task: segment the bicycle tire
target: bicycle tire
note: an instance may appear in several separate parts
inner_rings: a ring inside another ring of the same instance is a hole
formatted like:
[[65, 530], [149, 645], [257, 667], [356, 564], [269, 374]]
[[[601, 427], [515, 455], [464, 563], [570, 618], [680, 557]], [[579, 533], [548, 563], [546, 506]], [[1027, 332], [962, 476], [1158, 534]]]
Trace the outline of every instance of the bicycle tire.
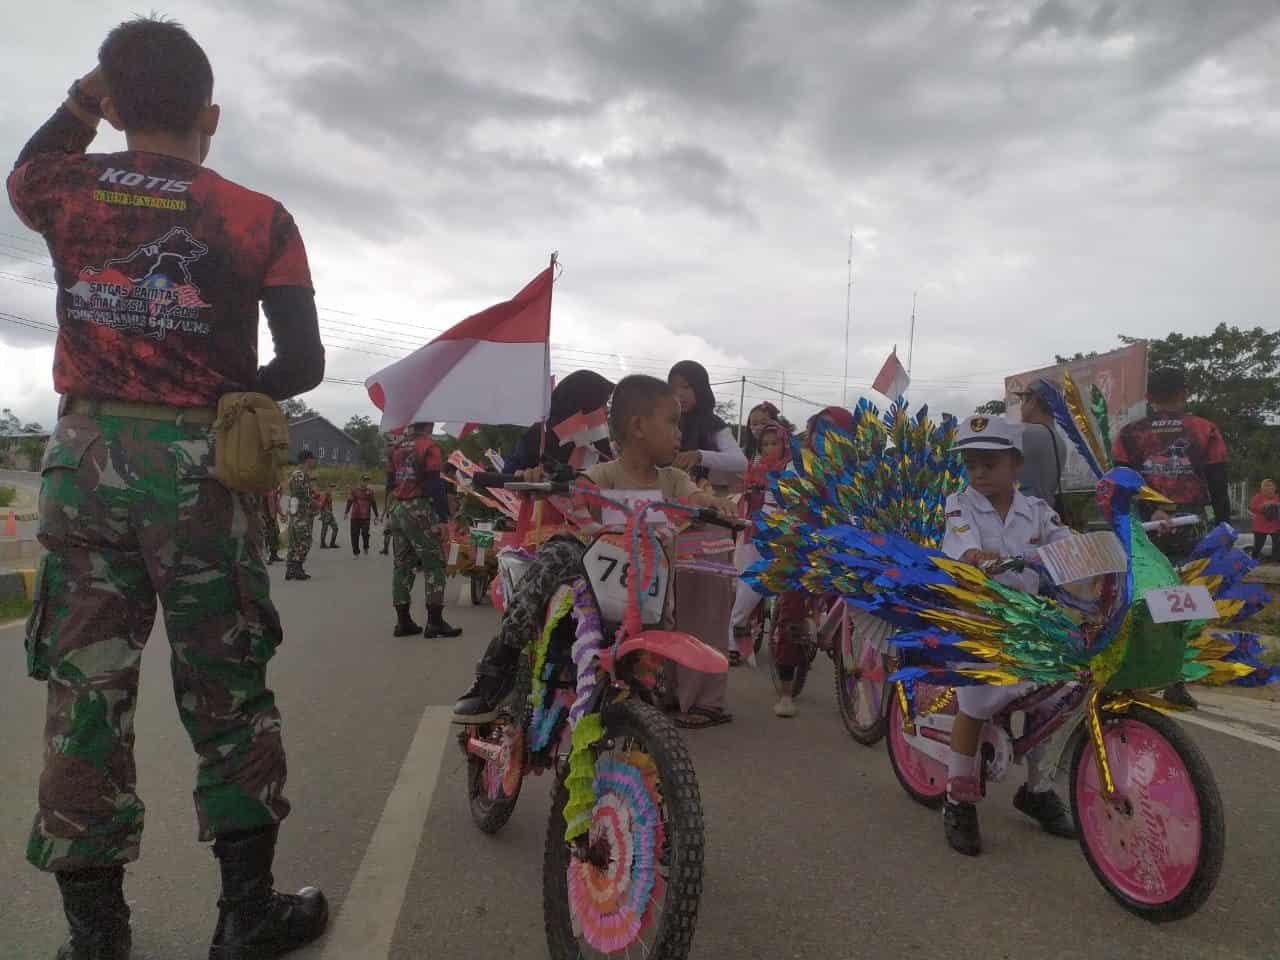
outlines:
[[[664, 808], [668, 859], [662, 913], [652, 945], [643, 954], [651, 960], [686, 960], [691, 948], [702, 891], [705, 840], [700, 793], [692, 761], [678, 730], [659, 710], [632, 697], [604, 707], [605, 738], [610, 741], [627, 737], [638, 741], [656, 765]], [[544, 852], [543, 875], [544, 926], [551, 960], [576, 960], [581, 954], [569, 901], [568, 874], [572, 853], [564, 838], [565, 822], [563, 814], [567, 793], [563, 780], [557, 777], [553, 791]]]
[[[468, 754], [467, 788], [469, 808], [473, 821], [483, 833], [496, 834], [510, 819], [516, 807], [523, 782], [522, 774], [512, 793], [498, 798], [489, 797], [484, 780], [489, 761]], [[530, 709], [528, 703], [531, 687], [531, 667], [528, 657], [522, 655], [515, 686], [502, 710], [506, 713], [505, 724], [519, 724], [522, 755], [524, 746], [523, 738], [527, 730]], [[490, 736], [498, 721], [481, 726], [481, 736]], [[523, 763], [523, 755], [516, 760]]]
[[[1124, 889], [1124, 884], [1112, 876], [1117, 872], [1115, 845], [1107, 840], [1132, 835], [1131, 830], [1156, 821], [1146, 818], [1134, 819], [1133, 794], [1137, 793], [1141, 805], [1141, 787], [1131, 779], [1127, 784], [1116, 782], [1116, 788], [1126, 794], [1128, 812], [1100, 807], [1106, 800], [1090, 801], [1089, 779], [1097, 777], [1096, 762], [1085, 763], [1094, 759], [1092, 741], [1087, 735], [1079, 737], [1072, 757], [1070, 788], [1072, 812], [1078, 827], [1081, 850], [1099, 882], [1125, 909], [1153, 923], [1176, 921], [1195, 913], [1211, 895], [1220, 874], [1225, 850], [1225, 824], [1221, 798], [1215, 779], [1202, 751], [1175, 719], [1143, 706], [1137, 704], [1120, 714], [1103, 714], [1103, 735], [1109, 751], [1137, 736], [1152, 744], [1152, 738], [1141, 731], [1145, 726], [1164, 742], [1180, 762], [1195, 799], [1199, 830], [1199, 850], [1193, 871], [1172, 897], [1165, 899], [1137, 897]], [[1157, 869], [1148, 863], [1141, 874], [1150, 881]], [[1143, 769], [1167, 769], [1167, 763], [1143, 764]], [[1160, 847], [1146, 842], [1142, 849], [1159, 851]], [[1103, 827], [1099, 811], [1109, 818]], [[1114, 774], [1123, 765], [1112, 763]], [[1166, 789], [1162, 803], [1169, 805]], [[1120, 840], [1121, 850], [1131, 845]]]
[[863, 687], [863, 683], [872, 684], [873, 680], [864, 680], [858, 664], [861, 641], [855, 631], [854, 638], [853, 664], [847, 667], [844, 660], [843, 645], [840, 637], [833, 637], [832, 654], [836, 698], [839, 713], [846, 730], [855, 741], [865, 746], [873, 746], [885, 736], [886, 728], [885, 716], [881, 707], [884, 691], [882, 686], [880, 697], [881, 703], [871, 703], [870, 721], [866, 721], [867, 714], [859, 715], [859, 709], [866, 701], [868, 693]]
[[[889, 698], [889, 708], [886, 720], [886, 745], [892, 768], [901, 786], [914, 801], [930, 809], [939, 809], [945, 800], [947, 779], [945, 766], [918, 752], [898, 734], [902, 729], [902, 716], [900, 706], [891, 689], [887, 689], [886, 694]], [[899, 756], [900, 751], [911, 751], [912, 756]]]

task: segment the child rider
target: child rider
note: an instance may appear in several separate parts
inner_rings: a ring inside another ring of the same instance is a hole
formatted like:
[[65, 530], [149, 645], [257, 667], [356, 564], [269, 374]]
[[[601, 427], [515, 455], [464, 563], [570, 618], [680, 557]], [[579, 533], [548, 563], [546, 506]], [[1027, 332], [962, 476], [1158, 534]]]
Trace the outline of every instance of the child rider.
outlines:
[[[969, 487], [947, 498], [946, 508], [947, 526], [941, 549], [948, 556], [976, 566], [1030, 553], [1038, 547], [1070, 536], [1051, 506], [1040, 499], [1023, 495], [1016, 487], [1018, 472], [1022, 464], [1021, 426], [1000, 416], [973, 415], [961, 422], [957, 442], [969, 479]], [[976, 803], [982, 798], [978, 744], [984, 723], [1007, 704], [1031, 691], [1032, 683], [1005, 686], [974, 685], [957, 687], [958, 712], [952, 731], [944, 821], [945, 836], [953, 850], [974, 857], [982, 851]], [[1014, 808], [1039, 822], [1046, 831], [1059, 837], [1074, 837], [1076, 833], [1070, 811], [1052, 789], [1052, 768], [1045, 768], [1043, 744], [1027, 754], [1027, 780], [1014, 797]], [[1037, 571], [1001, 573], [996, 579], [1008, 586], [1034, 593], [1040, 588]]]

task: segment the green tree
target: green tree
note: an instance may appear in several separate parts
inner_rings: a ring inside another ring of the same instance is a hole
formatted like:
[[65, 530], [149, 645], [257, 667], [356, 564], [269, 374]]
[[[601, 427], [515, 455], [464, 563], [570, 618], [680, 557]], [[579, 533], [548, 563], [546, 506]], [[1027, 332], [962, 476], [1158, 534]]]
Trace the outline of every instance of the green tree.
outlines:
[[317, 414], [305, 401], [298, 397], [293, 397], [280, 402], [280, 408], [289, 421], [295, 421]]
[[369, 417], [362, 415], [353, 415], [344, 426], [343, 430], [359, 444], [361, 463], [366, 467], [376, 467], [383, 462], [385, 454], [385, 443], [378, 424]]
[[1006, 402], [1002, 399], [994, 399], [981, 404], [976, 410], [977, 413], [989, 416], [1001, 415], [1006, 413]]

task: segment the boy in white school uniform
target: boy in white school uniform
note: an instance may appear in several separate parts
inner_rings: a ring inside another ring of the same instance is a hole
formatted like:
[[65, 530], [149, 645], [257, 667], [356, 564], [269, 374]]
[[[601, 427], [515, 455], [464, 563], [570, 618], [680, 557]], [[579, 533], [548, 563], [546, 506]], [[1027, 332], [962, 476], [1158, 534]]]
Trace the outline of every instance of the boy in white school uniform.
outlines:
[[[999, 416], [974, 415], [961, 422], [956, 443], [968, 473], [969, 487], [949, 497], [946, 504], [947, 527], [940, 550], [948, 556], [975, 565], [1026, 555], [1039, 547], [1072, 535], [1048, 503], [1017, 491], [1017, 473], [1022, 464], [1022, 426]], [[1022, 683], [1008, 686], [962, 686], [957, 689], [958, 712], [952, 734], [944, 824], [946, 839], [955, 851], [974, 857], [982, 851], [976, 803], [981, 799], [979, 740], [984, 723], [1007, 704], [1030, 691], [1032, 684]], [[1076, 833], [1070, 811], [1052, 789], [1052, 769], [1043, 764], [1043, 744], [1027, 754], [1027, 782], [1019, 790], [1013, 803], [1018, 810], [1041, 823], [1044, 829], [1055, 836], [1074, 837]], [[1040, 576], [1033, 570], [1000, 574], [996, 579], [1008, 586], [1037, 594]]]

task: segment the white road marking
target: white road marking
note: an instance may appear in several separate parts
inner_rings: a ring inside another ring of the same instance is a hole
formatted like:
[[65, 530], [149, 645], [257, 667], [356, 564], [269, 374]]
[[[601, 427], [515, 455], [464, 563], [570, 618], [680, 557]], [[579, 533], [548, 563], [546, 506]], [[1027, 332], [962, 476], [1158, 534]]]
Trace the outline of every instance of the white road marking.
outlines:
[[1236, 725], [1209, 719], [1192, 712], [1188, 711], [1174, 714], [1178, 721], [1187, 722], [1261, 746], [1280, 752], [1280, 739], [1270, 737]]
[[446, 744], [450, 741], [452, 706], [430, 706], [425, 709], [350, 890], [327, 935], [320, 960], [384, 960], [388, 956], [427, 819]]
[[24, 627], [26, 623], [26, 619], [19, 619], [5, 623], [0, 623], [0, 631], [22, 627]]

